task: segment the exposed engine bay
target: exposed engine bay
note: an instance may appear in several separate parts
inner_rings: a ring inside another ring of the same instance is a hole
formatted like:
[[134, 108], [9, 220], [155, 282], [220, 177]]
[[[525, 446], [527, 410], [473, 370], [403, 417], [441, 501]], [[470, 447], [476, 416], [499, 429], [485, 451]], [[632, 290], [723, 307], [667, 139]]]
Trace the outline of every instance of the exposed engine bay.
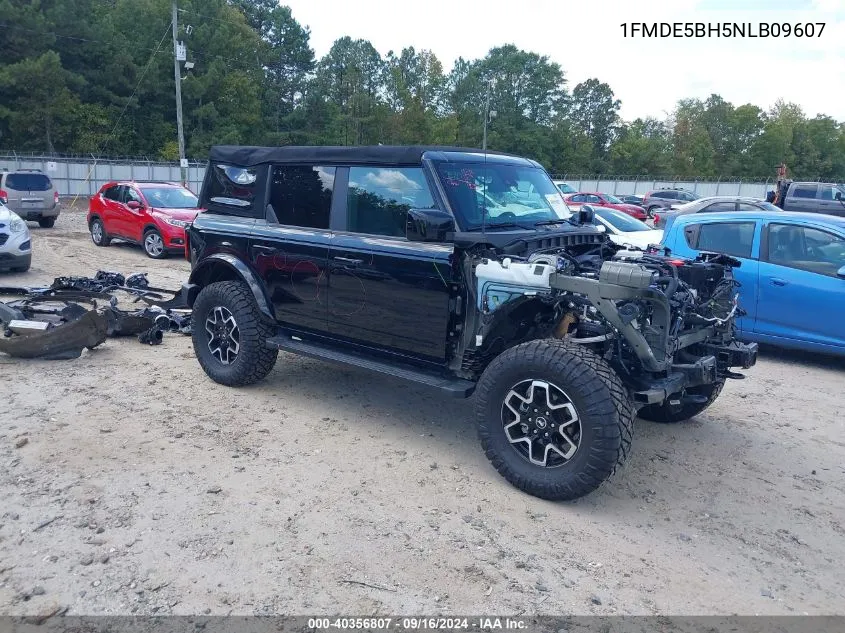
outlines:
[[743, 378], [730, 367], [748, 368], [756, 362], [757, 346], [738, 343], [734, 336], [734, 319], [744, 314], [738, 304], [738, 284], [733, 278], [732, 269], [740, 265], [739, 260], [720, 254], [702, 254], [695, 260], [676, 258], [658, 246], [646, 251], [629, 251], [601, 239], [589, 243], [517, 252], [496, 248], [464, 253], [464, 273], [473, 279], [471, 305], [467, 305], [466, 328], [455, 348], [464, 374], [470, 377], [482, 370], [487, 362], [505, 348], [533, 338], [554, 337], [591, 348], [614, 368], [631, 392], [632, 401], [638, 406], [659, 403], [687, 388], [729, 378]]

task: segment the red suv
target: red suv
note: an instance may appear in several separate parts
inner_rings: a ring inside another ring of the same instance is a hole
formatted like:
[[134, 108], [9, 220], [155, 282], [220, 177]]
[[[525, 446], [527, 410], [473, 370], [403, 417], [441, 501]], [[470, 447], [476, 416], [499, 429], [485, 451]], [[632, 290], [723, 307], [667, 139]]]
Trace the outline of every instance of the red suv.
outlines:
[[623, 212], [639, 220], [645, 220], [647, 217], [645, 209], [640, 206], [626, 203], [613, 195], [595, 192], [586, 193], [584, 192], [577, 193], [563, 196], [568, 206], [578, 206], [584, 204], [588, 204], [615, 209]]
[[149, 257], [157, 259], [166, 257], [169, 252], [183, 252], [185, 247], [185, 227], [192, 222], [200, 211], [197, 196], [184, 186], [175, 183], [163, 182], [114, 181], [105, 184], [96, 195], [90, 199], [87, 220], [93, 242], [98, 246], [108, 246], [111, 240], [115, 238], [141, 244]]

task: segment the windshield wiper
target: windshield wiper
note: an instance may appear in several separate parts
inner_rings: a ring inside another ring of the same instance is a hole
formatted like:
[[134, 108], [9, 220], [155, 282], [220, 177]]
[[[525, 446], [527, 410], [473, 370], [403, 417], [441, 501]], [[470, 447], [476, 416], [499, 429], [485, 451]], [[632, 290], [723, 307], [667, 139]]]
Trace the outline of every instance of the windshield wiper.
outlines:
[[[483, 226], [484, 230], [492, 230], [506, 228], [519, 228], [531, 231], [532, 227], [517, 223], [511, 222], [505, 222], [503, 223], [498, 223], [486, 224]], [[482, 225], [478, 225], [468, 229], [471, 231], [478, 231], [482, 229]]]
[[551, 219], [549, 220], [545, 220], [536, 222], [533, 226], [538, 226], [553, 225], [565, 223], [570, 223], [570, 219]]

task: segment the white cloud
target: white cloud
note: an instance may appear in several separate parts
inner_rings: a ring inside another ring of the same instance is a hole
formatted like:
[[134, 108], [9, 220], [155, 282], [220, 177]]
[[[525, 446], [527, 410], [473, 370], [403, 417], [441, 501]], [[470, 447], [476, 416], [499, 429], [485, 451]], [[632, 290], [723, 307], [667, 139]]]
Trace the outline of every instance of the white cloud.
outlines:
[[[734, 104], [753, 103], [767, 109], [779, 98], [798, 103], [810, 117], [822, 112], [845, 121], [845, 6], [843, 0], [696, 0], [654, 1], [596, 0], [574, 3], [546, 0], [426, 1], [390, 0], [282, 0], [292, 8], [294, 17], [312, 29], [312, 44], [318, 57], [325, 55], [334, 40], [345, 35], [369, 40], [382, 54], [408, 46], [431, 49], [449, 70], [456, 57], [482, 58], [491, 47], [507, 43], [545, 55], [563, 66], [570, 88], [591, 76], [608, 83], [622, 102], [622, 115], [627, 119], [650, 115], [660, 117], [671, 111], [678, 99], [689, 97], [705, 98], [715, 92]], [[651, 39], [623, 37], [622, 22], [713, 22], [790, 23], [825, 22], [821, 38], [762, 38]]]

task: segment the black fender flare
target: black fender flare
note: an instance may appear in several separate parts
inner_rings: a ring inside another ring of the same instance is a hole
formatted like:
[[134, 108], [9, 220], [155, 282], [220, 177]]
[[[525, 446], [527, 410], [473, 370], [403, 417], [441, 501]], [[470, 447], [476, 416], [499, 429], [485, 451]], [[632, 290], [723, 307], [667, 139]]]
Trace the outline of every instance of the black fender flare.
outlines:
[[197, 296], [204, 285], [211, 283], [208, 278], [218, 276], [213, 274], [214, 269], [224, 269], [228, 274], [224, 276], [225, 280], [239, 279], [245, 282], [251, 291], [261, 313], [273, 322], [276, 320], [272, 305], [257, 275], [248, 265], [236, 256], [226, 253], [215, 253], [204, 258], [191, 272], [188, 283], [182, 288], [188, 306], [192, 307]]

